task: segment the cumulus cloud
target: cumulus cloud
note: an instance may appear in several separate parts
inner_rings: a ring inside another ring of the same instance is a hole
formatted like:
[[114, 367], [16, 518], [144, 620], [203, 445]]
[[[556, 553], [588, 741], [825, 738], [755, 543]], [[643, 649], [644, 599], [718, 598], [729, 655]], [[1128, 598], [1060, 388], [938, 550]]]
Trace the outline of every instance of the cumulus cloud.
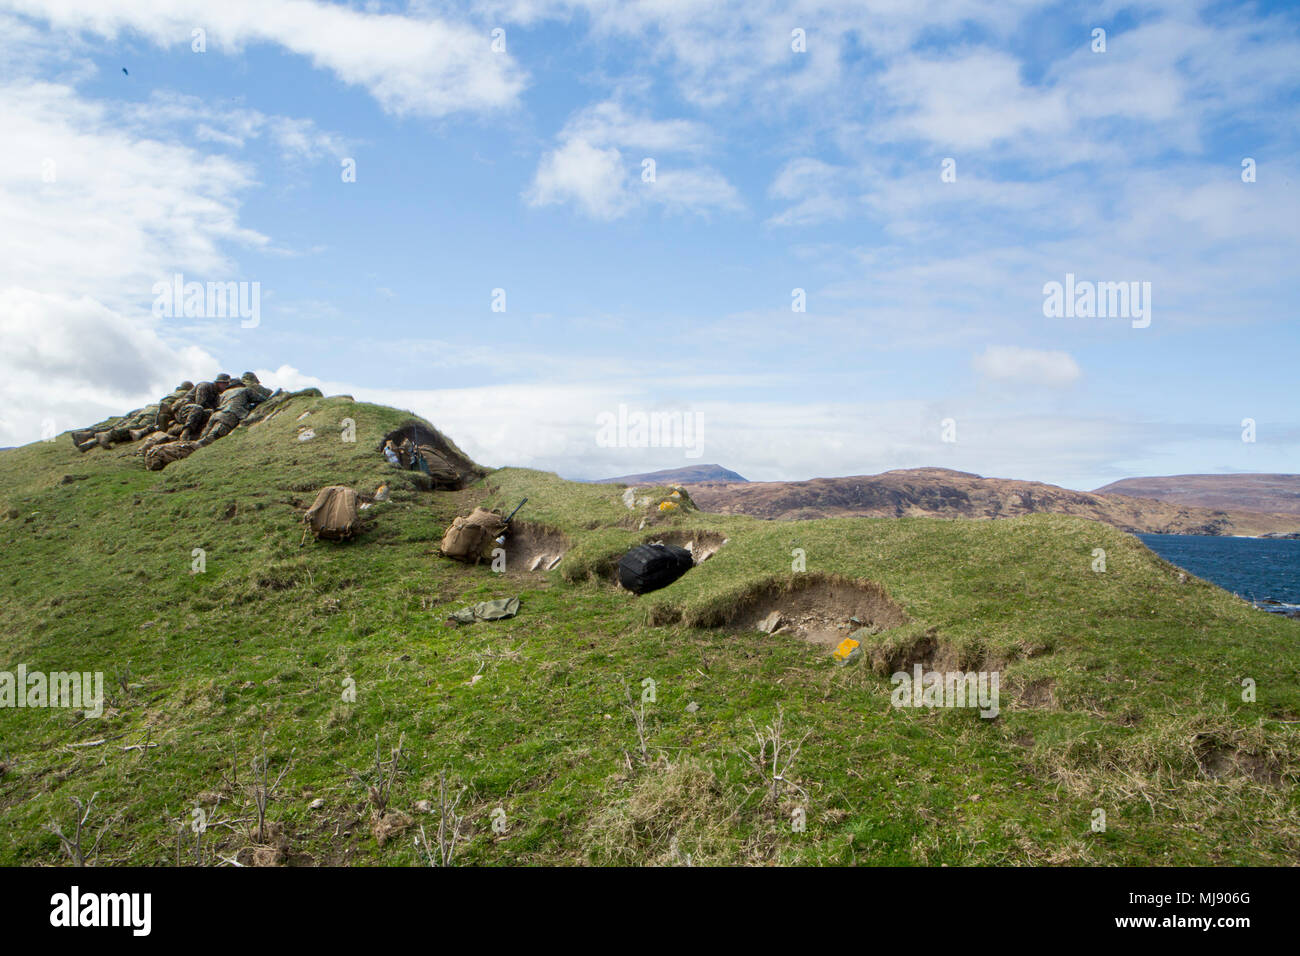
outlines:
[[1065, 351], [1048, 351], [1010, 346], [989, 346], [972, 360], [976, 371], [986, 378], [1001, 382], [1056, 387], [1066, 386], [1078, 381], [1082, 374], [1077, 362]]
[[622, 216], [633, 202], [628, 189], [628, 174], [622, 154], [616, 147], [596, 147], [584, 138], [569, 139], [542, 157], [527, 199], [531, 205], [542, 206], [573, 202], [590, 218], [608, 220]]
[[[740, 209], [742, 204], [736, 190], [721, 173], [705, 165], [681, 165], [675, 157], [703, 151], [711, 136], [699, 124], [684, 120], [657, 120], [629, 112], [617, 101], [606, 101], [580, 111], [560, 130], [557, 146], [543, 155], [524, 200], [535, 207], [572, 203], [587, 216], [600, 220], [615, 220], [638, 206], [657, 204], [674, 211], [693, 212]], [[644, 175], [646, 159], [654, 163], [653, 180]]]
[[0, 368], [0, 446], [34, 440], [52, 426], [54, 432], [79, 427], [148, 404], [183, 380], [209, 378], [219, 370], [217, 360], [199, 347], [169, 347], [144, 318], [128, 318], [88, 296], [72, 297], [12, 287], [0, 290], [0, 340], [6, 344]]
[[263, 248], [270, 240], [239, 223], [239, 195], [254, 182], [251, 167], [232, 159], [204, 154], [182, 143], [160, 140], [117, 115], [109, 106], [81, 98], [71, 86], [42, 83], [17, 83], [0, 87], [0, 126], [7, 131], [6, 162], [0, 165], [0, 282], [73, 294], [92, 294], [116, 309], [146, 299], [154, 282], [175, 268], [197, 272], [228, 272], [232, 267], [222, 244], [233, 243]]
[[6, 141], [7, 162], [0, 164], [0, 371], [0, 444], [34, 440], [49, 419], [62, 431], [146, 404], [181, 381], [218, 372], [218, 362], [200, 345], [170, 345], [166, 334], [180, 332], [157, 322], [151, 314], [154, 283], [178, 271], [207, 279], [239, 279], [227, 249], [232, 246], [266, 247], [268, 238], [239, 224], [240, 197], [254, 180], [248, 165], [154, 136], [160, 129], [128, 111], [84, 99], [64, 84], [14, 81], [0, 87], [0, 124], [12, 137]]
[[236, 52], [251, 43], [271, 43], [309, 59], [316, 68], [330, 71], [344, 83], [364, 88], [389, 112], [437, 117], [456, 112], [474, 112], [512, 106], [525, 85], [525, 76], [508, 52], [493, 52], [489, 32], [433, 16], [419, 17], [366, 11], [339, 4], [309, 0], [133, 0], [0, 0], [0, 6], [58, 29], [113, 38], [123, 32], [138, 34], [163, 47], [191, 46], [193, 29], [204, 28], [209, 52]]

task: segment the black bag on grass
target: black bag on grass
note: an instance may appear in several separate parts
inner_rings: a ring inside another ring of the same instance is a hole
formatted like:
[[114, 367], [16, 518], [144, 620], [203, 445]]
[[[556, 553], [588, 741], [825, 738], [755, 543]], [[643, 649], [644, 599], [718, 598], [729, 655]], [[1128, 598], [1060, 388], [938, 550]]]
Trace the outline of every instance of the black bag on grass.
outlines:
[[670, 545], [656, 544], [644, 544], [631, 549], [619, 562], [619, 580], [623, 587], [639, 595], [665, 587], [679, 578], [694, 565], [691, 553], [686, 549]]

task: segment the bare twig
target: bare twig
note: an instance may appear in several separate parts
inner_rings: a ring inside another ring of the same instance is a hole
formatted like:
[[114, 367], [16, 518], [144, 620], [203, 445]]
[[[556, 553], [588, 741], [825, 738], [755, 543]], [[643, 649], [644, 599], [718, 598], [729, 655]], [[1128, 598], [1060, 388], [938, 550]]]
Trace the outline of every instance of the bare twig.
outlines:
[[437, 833], [437, 851], [436, 856], [425, 832], [423, 823], [420, 828], [421, 840], [429, 866], [451, 866], [460, 832], [461, 818], [455, 813], [467, 788], [462, 787], [452, 803], [448, 806], [446, 786], [446, 770], [439, 773], [439, 823]]
[[626, 699], [626, 707], [633, 720], [637, 735], [643, 764], [649, 763], [648, 748], [646, 738], [646, 720], [645, 701], [643, 697], [638, 708], [634, 702], [630, 690], [625, 680], [622, 681]]
[[370, 801], [380, 815], [384, 812], [390, 800], [392, 787], [399, 773], [399, 764], [403, 753], [404, 733], [399, 736], [398, 745], [391, 751], [389, 761], [381, 760], [380, 736], [376, 733], [374, 767], [372, 772], [373, 782], [367, 783], [362, 774], [352, 770], [352, 776], [366, 787]]
[[76, 867], [85, 867], [88, 859], [92, 859], [96, 856], [102, 837], [112, 823], [116, 821], [116, 816], [109, 819], [101, 828], [89, 852], [84, 851], [82, 845], [83, 835], [98, 794], [97, 790], [85, 804], [78, 797], [69, 797], [79, 814], [77, 819], [73, 838], [68, 838], [57, 824], [48, 824], [45, 828], [56, 835], [59, 839], [62, 847]]
[[752, 752], [743, 748], [741, 752], [747, 756], [761, 777], [766, 781], [770, 777], [772, 801], [779, 802], [782, 785], [788, 782], [787, 778], [803, 744], [812, 732], [805, 733], [796, 743], [785, 739], [784, 716], [782, 708], [778, 705], [776, 719], [760, 731], [751, 718], [749, 722], [756, 741], [756, 749]]
[[253, 782], [250, 787], [252, 796], [257, 812], [258, 829], [257, 842], [262, 844], [265, 840], [265, 817], [267, 805], [292, 765], [292, 757], [296, 749], [291, 750], [290, 758], [272, 783], [270, 779], [269, 762], [266, 752], [266, 732], [262, 738], [262, 752], [259, 758], [255, 756], [253, 760]]

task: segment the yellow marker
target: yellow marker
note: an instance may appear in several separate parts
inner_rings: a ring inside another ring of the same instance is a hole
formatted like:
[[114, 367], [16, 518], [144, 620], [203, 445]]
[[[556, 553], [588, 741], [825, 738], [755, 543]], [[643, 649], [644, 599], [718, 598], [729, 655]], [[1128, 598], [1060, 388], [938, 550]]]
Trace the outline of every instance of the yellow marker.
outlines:
[[851, 638], [845, 638], [836, 648], [833, 656], [840, 659], [847, 659], [854, 649], [859, 646], [859, 642]]

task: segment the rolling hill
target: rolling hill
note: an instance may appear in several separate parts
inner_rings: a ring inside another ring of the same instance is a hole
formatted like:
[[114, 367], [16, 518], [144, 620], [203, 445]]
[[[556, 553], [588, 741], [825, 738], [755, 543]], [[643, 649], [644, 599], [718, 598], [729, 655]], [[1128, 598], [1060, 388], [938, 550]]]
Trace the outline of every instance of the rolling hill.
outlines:
[[716, 482], [721, 483], [738, 482], [743, 483], [748, 480], [735, 472], [716, 464], [704, 464], [673, 469], [667, 469], [653, 472], [602, 479], [598, 479], [593, 483], [620, 484], [634, 485], [639, 484], [664, 485], [694, 482]]
[[1004, 518], [1037, 513], [1068, 514], [1103, 522], [1130, 532], [1256, 535], [1300, 530], [1300, 517], [1290, 514], [1272, 514], [1243, 510], [1225, 511], [1117, 494], [1079, 492], [1044, 483], [994, 478], [940, 468], [895, 470], [878, 475], [815, 479], [796, 482], [686, 483], [694, 499], [705, 511], [786, 520], [855, 516], [868, 517]]
[[1221, 474], [1217, 475], [1183, 475], [1164, 477], [1126, 478], [1097, 489], [1094, 493], [1101, 495], [1119, 494], [1132, 497], [1149, 498], [1190, 507], [1229, 510], [1243, 510], [1300, 515], [1300, 474]]

